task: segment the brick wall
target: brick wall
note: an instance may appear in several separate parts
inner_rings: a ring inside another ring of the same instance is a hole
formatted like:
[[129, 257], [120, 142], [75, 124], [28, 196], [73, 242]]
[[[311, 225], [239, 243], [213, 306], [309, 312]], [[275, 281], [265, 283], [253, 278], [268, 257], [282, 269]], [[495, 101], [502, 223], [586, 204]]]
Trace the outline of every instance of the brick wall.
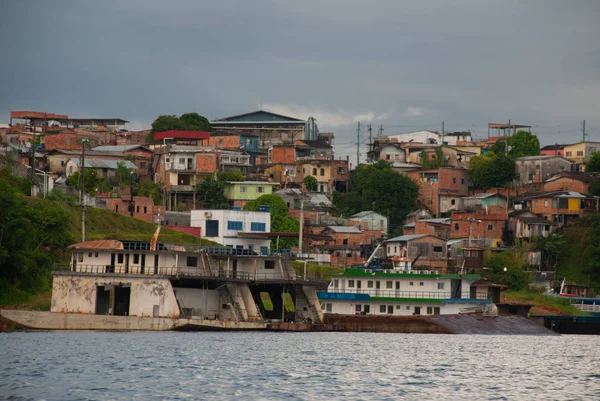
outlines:
[[[469, 228], [471, 225], [471, 237], [474, 239], [502, 239], [507, 225], [508, 218], [505, 209], [499, 206], [497, 207], [489, 207], [487, 214], [485, 209], [478, 209], [474, 212], [456, 212], [452, 214], [451, 221], [451, 238], [469, 238]], [[467, 220], [470, 218], [476, 219], [472, 223]]]
[[590, 184], [581, 181], [566, 177], [562, 177], [553, 181], [544, 183], [543, 186], [543, 191], [557, 191], [562, 190], [579, 192], [583, 194], [588, 194], [590, 190]]
[[213, 153], [198, 153], [195, 155], [196, 161], [196, 172], [201, 173], [210, 173], [218, 171], [217, 155]]
[[48, 134], [44, 136], [44, 148], [48, 151], [55, 149], [72, 150], [80, 150], [81, 146], [80, 139], [88, 139], [91, 147], [102, 145], [104, 142], [101, 137], [92, 134], [88, 135], [78, 134], [74, 132], [64, 132], [54, 134]]
[[211, 136], [208, 142], [210, 147], [214, 147], [218, 149], [233, 149], [240, 150], [240, 135], [230, 135], [228, 136]]
[[271, 150], [271, 158], [270, 163], [275, 164], [291, 164], [295, 163], [295, 148], [290, 146], [284, 147], [273, 147]]
[[[158, 214], [164, 215], [164, 208], [161, 206], [155, 206], [152, 198], [133, 196], [133, 202], [134, 208], [133, 213], [133, 217], [149, 222], [153, 222], [153, 215]], [[123, 215], [130, 216], [130, 209], [129, 211], [130, 200], [125, 197], [125, 199], [113, 198], [106, 199], [106, 209]]]

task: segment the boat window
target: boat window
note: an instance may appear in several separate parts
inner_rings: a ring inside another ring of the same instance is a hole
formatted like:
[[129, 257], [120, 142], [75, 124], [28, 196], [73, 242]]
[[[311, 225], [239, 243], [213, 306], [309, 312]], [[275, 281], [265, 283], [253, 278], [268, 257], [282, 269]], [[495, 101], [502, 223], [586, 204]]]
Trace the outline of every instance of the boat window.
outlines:
[[357, 304], [355, 307], [355, 312], [361, 312], [362, 306], [363, 305]]
[[92, 256], [92, 252], [89, 252], [88, 255], [89, 258], [93, 257]]
[[364, 308], [364, 313], [366, 314], [370, 313], [370, 305], [365, 305]]
[[410, 286], [414, 286], [414, 282], [411, 281], [409, 284]]
[[394, 309], [393, 306], [394, 305], [388, 305], [387, 308], [387, 314], [393, 314]]
[[139, 256], [141, 255], [137, 254], [133, 254], [133, 264], [139, 264]]
[[332, 312], [332, 304], [330, 303], [328, 303], [327, 302], [326, 307], [327, 312]]
[[367, 287], [369, 288], [373, 288], [373, 281], [368, 281], [367, 283]]
[[340, 280], [336, 279], [334, 281], [334, 288], [338, 288], [339, 286], [339, 281]]
[[433, 308], [429, 306], [427, 308], [427, 314], [433, 314]]
[[117, 261], [118, 259], [118, 263], [123, 263], [124, 261], [124, 254], [120, 253], [118, 255]]
[[439, 315], [440, 313], [440, 307], [434, 307], [434, 314]]
[[78, 254], [78, 262], [82, 262], [83, 260], [83, 256], [85, 255], [81, 252], [79, 253]]
[[388, 289], [392, 289], [393, 286], [392, 281], [386, 281], [386, 288]]
[[386, 313], [386, 305], [380, 305], [380, 313]]
[[420, 286], [424, 286], [424, 282], [420, 282], [419, 284]]
[[348, 280], [348, 286], [349, 288], [353, 288], [354, 286], [354, 280]]
[[406, 310], [410, 310], [410, 305], [407, 305], [406, 308]]
[[441, 282], [438, 282], [437, 285], [438, 290], [443, 290], [444, 288], [445, 283]]

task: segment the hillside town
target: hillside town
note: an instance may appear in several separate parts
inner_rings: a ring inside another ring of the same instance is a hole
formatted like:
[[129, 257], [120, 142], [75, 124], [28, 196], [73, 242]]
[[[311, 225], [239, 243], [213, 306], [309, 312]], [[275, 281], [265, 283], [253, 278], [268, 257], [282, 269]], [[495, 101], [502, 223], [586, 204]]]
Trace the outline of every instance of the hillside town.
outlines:
[[[205, 122], [205, 126], [161, 124], [172, 116], [159, 116], [151, 130], [129, 131], [123, 118], [72, 118], [67, 115], [33, 111], [11, 111], [9, 123], [0, 126], [2, 153], [26, 167], [40, 182], [36, 190], [45, 197], [57, 191], [76, 197], [81, 204], [131, 216], [216, 242], [239, 253], [262, 254], [283, 250], [312, 262], [346, 268], [388, 265], [401, 259], [412, 262], [412, 268], [432, 269], [441, 273], [474, 271], [483, 268], [483, 251], [498, 252], [554, 235], [583, 217], [599, 210], [598, 196], [592, 195], [598, 172], [586, 172], [585, 167], [600, 148], [600, 143], [587, 140], [541, 147], [529, 125], [489, 123], [486, 138], [474, 138], [470, 132], [420, 131], [371, 137], [364, 161], [359, 164], [335, 154], [335, 133], [319, 131], [315, 118], [302, 119], [261, 110], [208, 121], [194, 112], [181, 117]], [[380, 162], [417, 184], [416, 198], [404, 215], [365, 199], [347, 215], [336, 200], [354, 190], [352, 176], [357, 171]], [[529, 251], [527, 268], [537, 273], [537, 282], [551, 290], [555, 267], [543, 262], [540, 250]], [[283, 204], [291, 225], [276, 224], [268, 215], [274, 196]], [[494, 162], [512, 156], [514, 171], [501, 171], [506, 177], [494, 177]], [[266, 203], [257, 208], [257, 198]]]

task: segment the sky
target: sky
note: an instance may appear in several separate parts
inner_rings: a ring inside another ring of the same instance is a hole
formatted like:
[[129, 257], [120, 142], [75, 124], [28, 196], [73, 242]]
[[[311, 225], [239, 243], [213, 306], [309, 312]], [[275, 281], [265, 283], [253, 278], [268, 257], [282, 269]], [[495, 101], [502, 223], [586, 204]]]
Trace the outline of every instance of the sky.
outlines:
[[359, 139], [363, 161], [368, 141], [367, 123], [375, 136], [382, 125], [384, 135], [423, 130], [438, 130], [455, 131], [471, 130], [474, 137], [487, 137], [487, 122], [530, 124], [543, 145], [576, 142], [582, 139], [582, 120], [586, 120], [588, 139], [600, 141], [600, 116], [597, 109], [600, 92], [600, 1], [486, 1], [482, 0], [424, 1], [378, 0], [265, 1], [139, 0], [67, 1], [0, 0], [0, 122], [8, 122], [11, 110], [44, 111], [78, 117], [116, 117], [130, 121], [128, 129], [147, 129], [157, 116], [195, 111], [211, 120], [262, 109], [298, 118], [315, 117], [321, 132], [335, 132], [337, 155], [356, 158], [357, 122], [364, 126]]

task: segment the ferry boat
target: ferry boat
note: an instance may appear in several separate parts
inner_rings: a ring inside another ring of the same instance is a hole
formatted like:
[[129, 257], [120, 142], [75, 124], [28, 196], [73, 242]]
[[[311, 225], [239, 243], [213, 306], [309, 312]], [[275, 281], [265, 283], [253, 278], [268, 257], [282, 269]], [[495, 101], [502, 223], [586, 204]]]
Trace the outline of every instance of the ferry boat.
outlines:
[[44, 329], [157, 330], [186, 329], [207, 330], [216, 329], [256, 330], [267, 329], [274, 324], [283, 329], [286, 323], [317, 325], [323, 322], [323, 314], [317, 296], [317, 287], [325, 288], [328, 282], [297, 276], [289, 261], [289, 255], [269, 250], [259, 252], [223, 247], [181, 246], [149, 242], [108, 240], [90, 241], [72, 245], [68, 248], [72, 253], [71, 262], [66, 265], [56, 265], [53, 272], [53, 288], [50, 312], [2, 310], [1, 315], [29, 328]]
[[419, 315], [445, 315], [479, 313], [490, 315], [497, 315], [497, 309], [492, 299], [492, 284], [481, 280], [479, 274], [441, 274], [434, 270], [423, 270], [411, 269], [411, 261], [405, 259], [394, 261], [391, 269], [377, 269], [359, 268], [347, 269], [340, 275], [333, 277], [326, 292], [317, 292], [324, 313], [329, 314], [356, 315], [394, 315], [398, 316]]

